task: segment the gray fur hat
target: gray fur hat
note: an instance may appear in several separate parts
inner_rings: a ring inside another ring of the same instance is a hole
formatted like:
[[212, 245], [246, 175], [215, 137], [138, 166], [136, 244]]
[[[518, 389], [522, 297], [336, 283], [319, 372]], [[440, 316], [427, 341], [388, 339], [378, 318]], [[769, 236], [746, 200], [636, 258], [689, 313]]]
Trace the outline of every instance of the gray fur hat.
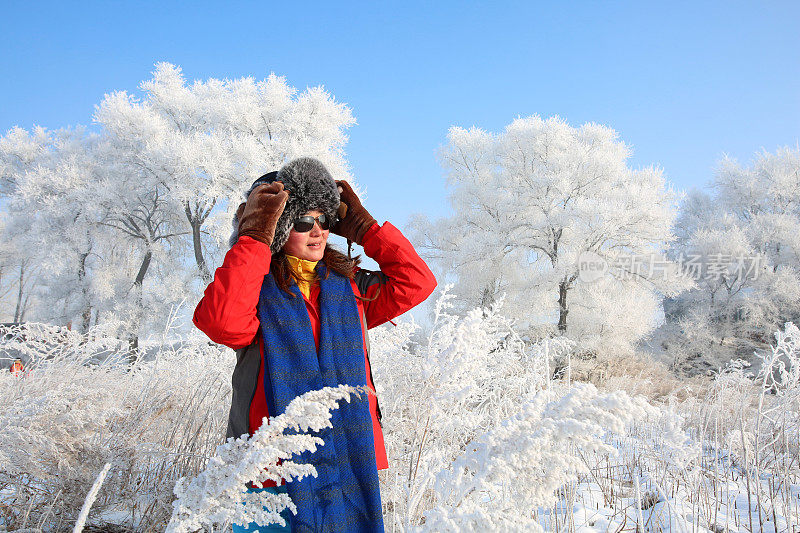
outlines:
[[[283, 212], [277, 223], [274, 237], [270, 249], [273, 254], [281, 250], [288, 239], [294, 220], [308, 211], [316, 209], [322, 212], [332, 221], [331, 226], [337, 221], [337, 210], [340, 204], [340, 195], [335, 181], [323, 164], [317, 159], [309, 157], [301, 157], [288, 162], [277, 172], [273, 171], [258, 178], [244, 195], [245, 201], [254, 188], [261, 184], [281, 181], [289, 192], [289, 197]], [[233, 232], [229, 240], [229, 245], [233, 246], [238, 238], [238, 218], [235, 214], [232, 223]]]

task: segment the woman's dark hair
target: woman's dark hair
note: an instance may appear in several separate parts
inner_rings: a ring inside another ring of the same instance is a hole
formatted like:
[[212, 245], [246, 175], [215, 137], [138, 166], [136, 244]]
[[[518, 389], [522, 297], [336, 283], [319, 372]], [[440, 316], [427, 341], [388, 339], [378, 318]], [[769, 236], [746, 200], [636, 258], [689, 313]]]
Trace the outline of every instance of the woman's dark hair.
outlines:
[[[360, 263], [360, 256], [350, 258], [337, 250], [327, 243], [321, 261], [325, 264], [328, 269], [327, 276], [331, 270], [347, 278], [353, 280], [356, 269]], [[271, 262], [271, 270], [278, 288], [288, 293], [293, 297], [296, 296], [289, 289], [291, 279], [294, 278], [296, 283], [298, 279], [290, 267], [289, 262], [284, 251], [282, 250], [273, 255]], [[361, 297], [356, 294], [356, 298], [362, 301], [373, 301], [378, 295], [380, 291], [380, 285], [376, 293], [372, 298]]]

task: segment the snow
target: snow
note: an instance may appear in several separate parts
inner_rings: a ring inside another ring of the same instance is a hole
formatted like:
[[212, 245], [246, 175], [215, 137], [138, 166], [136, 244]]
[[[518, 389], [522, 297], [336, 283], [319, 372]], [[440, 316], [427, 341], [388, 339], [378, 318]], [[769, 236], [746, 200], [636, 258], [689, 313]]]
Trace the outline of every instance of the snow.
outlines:
[[[633, 529], [639, 523], [648, 531], [748, 531], [787, 531], [800, 525], [800, 490], [797, 461], [799, 331], [792, 325], [777, 333], [777, 345], [764, 358], [757, 376], [749, 375], [745, 365], [733, 365], [706, 383], [706, 389], [690, 397], [668, 396], [656, 401], [587, 383], [548, 379], [546, 371], [571, 343], [526, 344], [513, 334], [513, 325], [494, 307], [460, 317], [452, 315], [446, 294], [437, 301], [434, 327], [425, 337], [412, 321], [372, 330], [373, 361], [382, 409], [390, 469], [380, 473], [387, 531], [601, 531]], [[149, 341], [151, 356], [130, 367], [117, 359], [85, 364], [97, 346], [109, 346], [97, 330], [93, 343], [49, 342], [58, 332], [42, 326], [29, 329], [25, 341], [16, 346], [28, 353], [32, 372], [24, 376], [0, 375], [2, 396], [1, 500], [9, 511], [0, 524], [13, 529], [41, 523], [47, 531], [63, 520], [75, 520], [105, 462], [112, 465], [86, 523], [165, 528], [173, 509], [185, 524], [222, 526], [243, 518], [239, 486], [274, 461], [291, 440], [281, 435], [278, 420], [256, 439], [219, 446], [229, 400], [230, 353], [198, 337]], [[318, 395], [326, 407], [298, 407], [293, 415], [296, 424], [319, 427], [336, 401]], [[273, 514], [291, 502], [257, 499], [254, 509], [267, 505]], [[279, 476], [308, 473], [284, 460]], [[38, 348], [47, 350], [45, 358], [34, 358]]]

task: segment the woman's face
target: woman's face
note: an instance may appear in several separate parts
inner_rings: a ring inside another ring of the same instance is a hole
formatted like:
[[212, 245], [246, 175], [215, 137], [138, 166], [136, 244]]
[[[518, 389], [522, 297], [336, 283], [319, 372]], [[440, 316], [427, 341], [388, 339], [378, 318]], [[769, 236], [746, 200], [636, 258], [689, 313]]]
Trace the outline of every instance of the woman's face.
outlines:
[[[318, 261], [322, 259], [329, 234], [329, 230], [322, 230], [316, 221], [311, 231], [301, 233], [292, 228], [288, 239], [282, 250], [287, 254], [302, 259], [310, 261]], [[323, 213], [318, 210], [312, 210], [305, 213], [308, 216], [317, 217]]]

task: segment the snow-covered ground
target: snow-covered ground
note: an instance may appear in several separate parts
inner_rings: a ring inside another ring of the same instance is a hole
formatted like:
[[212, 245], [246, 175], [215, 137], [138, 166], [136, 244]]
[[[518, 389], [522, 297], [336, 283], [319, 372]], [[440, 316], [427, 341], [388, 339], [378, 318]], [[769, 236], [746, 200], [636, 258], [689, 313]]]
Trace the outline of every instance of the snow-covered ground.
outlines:
[[[609, 491], [594, 481], [582, 481], [571, 486], [551, 509], [539, 509], [539, 523], [548, 530], [556, 530], [555, 522], [566, 525], [567, 530], [581, 532], [600, 532], [634, 530], [639, 523], [645, 524], [643, 530], [656, 532], [709, 531], [713, 533], [731, 531], [794, 532], [800, 525], [800, 501], [798, 497], [800, 486], [796, 483], [790, 485], [790, 492], [783, 494], [786, 502], [780, 502], [774, 513], [762, 508], [760, 518], [757, 501], [748, 502], [748, 490], [744, 477], [737, 480], [720, 480], [716, 485], [716, 497], [713, 496], [715, 488], [708, 477], [702, 484], [699, 492], [692, 492], [689, 488], [667, 493], [656, 480], [645, 477], [640, 479], [638, 493], [635, 483], [625, 478], [616, 479], [618, 493], [609, 498]], [[767, 477], [761, 480], [761, 494], [774, 493]], [[790, 517], [785, 508], [780, 508], [783, 503], [788, 503]], [[698, 497], [707, 501], [698, 501]]]

